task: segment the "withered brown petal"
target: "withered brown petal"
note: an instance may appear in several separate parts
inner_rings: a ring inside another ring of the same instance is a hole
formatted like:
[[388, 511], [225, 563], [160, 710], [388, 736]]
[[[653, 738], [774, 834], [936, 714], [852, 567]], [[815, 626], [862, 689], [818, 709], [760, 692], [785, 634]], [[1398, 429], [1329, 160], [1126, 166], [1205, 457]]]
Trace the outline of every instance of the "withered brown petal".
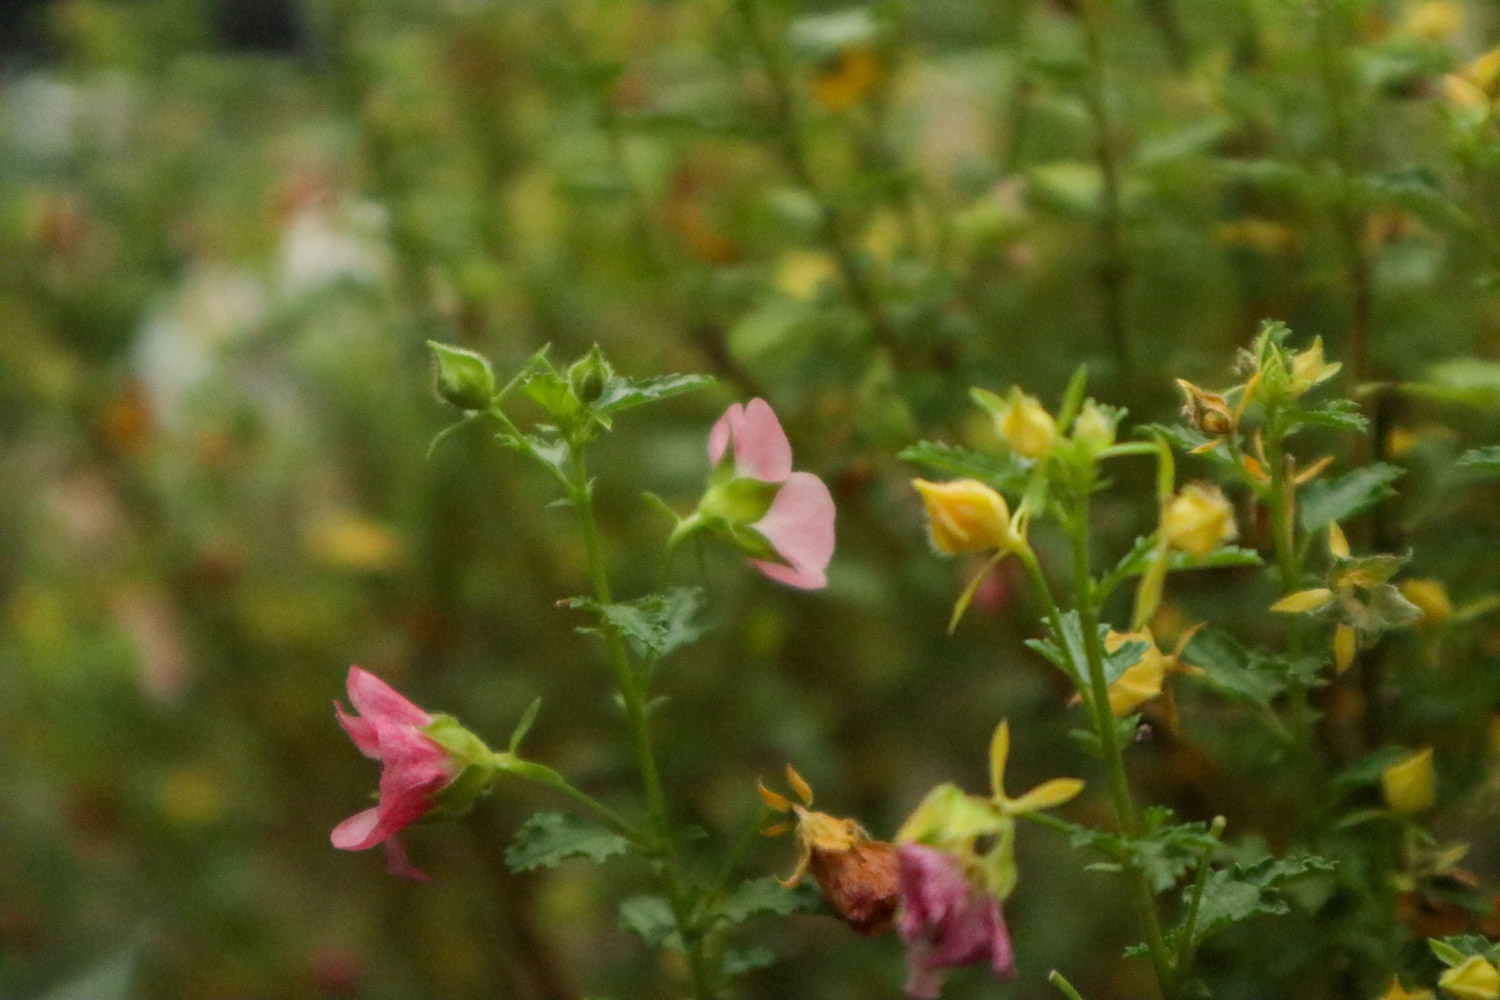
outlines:
[[855, 932], [867, 936], [877, 935], [888, 929], [894, 917], [899, 901], [899, 863], [896, 849], [888, 842], [867, 840], [845, 850], [813, 850], [808, 867], [829, 903]]

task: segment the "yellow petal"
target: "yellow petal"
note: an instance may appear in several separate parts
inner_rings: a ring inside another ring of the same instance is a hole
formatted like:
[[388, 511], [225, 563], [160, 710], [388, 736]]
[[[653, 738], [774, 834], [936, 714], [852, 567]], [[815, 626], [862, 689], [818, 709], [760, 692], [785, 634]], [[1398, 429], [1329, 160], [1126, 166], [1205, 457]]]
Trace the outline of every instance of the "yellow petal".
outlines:
[[814, 798], [813, 793], [809, 785], [789, 763], [786, 766], [786, 775], [789, 783], [794, 791], [806, 806], [813, 806]]
[[1386, 768], [1381, 777], [1381, 787], [1387, 804], [1394, 812], [1410, 815], [1422, 812], [1434, 803], [1436, 795], [1436, 774], [1433, 762], [1433, 749], [1428, 747]]
[[1336, 522], [1330, 521], [1328, 525], [1328, 545], [1330, 553], [1337, 558], [1348, 558], [1350, 554], [1350, 548], [1345, 534]]
[[992, 792], [997, 800], [1004, 800], [1004, 775], [1008, 757], [1010, 739], [1009, 735], [1008, 720], [1002, 720], [993, 735], [990, 756], [990, 771]]
[[1269, 610], [1280, 613], [1297, 614], [1312, 612], [1322, 608], [1333, 600], [1333, 592], [1328, 588], [1312, 588], [1287, 595], [1273, 604]]
[[788, 813], [793, 811], [793, 805], [787, 798], [766, 788], [763, 783], [758, 782], [757, 786], [760, 796], [767, 807], [775, 811]]
[[1357, 649], [1357, 635], [1355, 629], [1351, 626], [1340, 623], [1335, 628], [1332, 644], [1336, 673], [1341, 674], [1352, 665]]
[[1062, 805], [1076, 797], [1083, 789], [1084, 783], [1081, 779], [1071, 778], [1059, 778], [1050, 780], [1015, 799], [1005, 800], [1004, 805], [1005, 812], [1012, 815], [1033, 812]]
[[1443, 991], [1456, 1000], [1497, 1000], [1500, 996], [1500, 970], [1480, 955], [1472, 955], [1460, 965], [1449, 969], [1441, 975], [1438, 984]]

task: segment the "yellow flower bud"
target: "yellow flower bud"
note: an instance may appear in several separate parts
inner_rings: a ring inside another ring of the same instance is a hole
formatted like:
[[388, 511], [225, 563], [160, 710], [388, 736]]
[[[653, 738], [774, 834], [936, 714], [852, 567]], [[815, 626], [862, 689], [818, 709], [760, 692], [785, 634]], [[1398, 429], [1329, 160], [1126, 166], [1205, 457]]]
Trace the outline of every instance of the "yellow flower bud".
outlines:
[[1167, 659], [1148, 634], [1143, 632], [1120, 633], [1111, 631], [1106, 637], [1105, 646], [1111, 653], [1127, 642], [1144, 641], [1148, 644], [1142, 657], [1109, 685], [1109, 702], [1112, 715], [1118, 718], [1128, 716], [1143, 703], [1160, 695], [1167, 670]]
[[1437, 984], [1444, 992], [1458, 1000], [1497, 1000], [1500, 996], [1500, 972], [1495, 965], [1479, 955], [1471, 955], [1462, 964], [1444, 971]]
[[1408, 579], [1398, 585], [1402, 595], [1423, 613], [1418, 625], [1427, 629], [1439, 627], [1451, 620], [1454, 614], [1454, 607], [1443, 584], [1435, 579]]
[[914, 478], [911, 482], [922, 496], [926, 507], [933, 546], [945, 554], [1014, 548], [1018, 541], [1010, 526], [1010, 515], [1004, 498], [991, 487], [972, 479], [936, 483]]
[[1051, 452], [1058, 435], [1056, 422], [1035, 397], [1013, 388], [997, 415], [997, 431], [1012, 450], [1025, 457], [1041, 459]]
[[1238, 534], [1232, 507], [1218, 487], [1206, 484], [1190, 484], [1168, 502], [1163, 513], [1162, 527], [1169, 547], [1201, 557], [1207, 555], [1220, 544], [1234, 540]]
[[1317, 337], [1308, 348], [1295, 354], [1292, 359], [1289, 386], [1294, 395], [1300, 396], [1316, 385], [1335, 375], [1342, 367], [1341, 363], [1325, 363], [1321, 338]]
[[[1387, 805], [1395, 812], [1410, 815], [1422, 812], [1434, 803], [1436, 795], [1436, 774], [1433, 762], [1433, 749], [1428, 747], [1386, 768], [1381, 774], [1381, 786]], [[1500, 997], [1500, 992], [1489, 996]]]
[[1100, 451], [1114, 444], [1116, 433], [1115, 421], [1092, 400], [1087, 400], [1073, 423], [1072, 435], [1075, 439], [1084, 442], [1091, 450]]

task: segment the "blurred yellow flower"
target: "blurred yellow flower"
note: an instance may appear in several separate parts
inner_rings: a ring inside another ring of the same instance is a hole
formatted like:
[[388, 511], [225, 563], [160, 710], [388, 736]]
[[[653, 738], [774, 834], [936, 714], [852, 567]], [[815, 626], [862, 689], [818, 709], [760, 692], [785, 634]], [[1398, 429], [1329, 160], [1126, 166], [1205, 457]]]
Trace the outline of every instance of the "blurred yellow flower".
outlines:
[[1398, 978], [1393, 978], [1390, 985], [1377, 1000], [1435, 1000], [1435, 994], [1430, 990], [1407, 991], [1402, 986]]
[[1221, 544], [1234, 540], [1238, 535], [1232, 506], [1219, 488], [1210, 484], [1194, 483], [1185, 487], [1168, 502], [1163, 510], [1162, 527], [1169, 547], [1201, 557], [1207, 555]]
[[1447, 42], [1462, 29], [1464, 20], [1463, 9], [1452, 0], [1420, 0], [1409, 7], [1397, 30], [1398, 34], [1432, 42]]
[[1500, 970], [1480, 955], [1471, 955], [1461, 964], [1442, 973], [1438, 985], [1444, 992], [1458, 1000], [1497, 1000], [1500, 996]]
[[861, 102], [873, 93], [884, 77], [884, 67], [875, 49], [867, 45], [856, 45], [839, 51], [821, 67], [814, 79], [812, 87], [812, 99], [827, 112], [838, 112], [846, 110]]
[[1434, 751], [1429, 746], [1387, 767], [1381, 774], [1381, 787], [1387, 805], [1395, 812], [1411, 816], [1432, 806], [1436, 796], [1436, 774], [1433, 762]]
[[1013, 451], [1028, 458], [1041, 459], [1051, 452], [1058, 435], [1055, 419], [1041, 405], [1036, 397], [1023, 392], [1014, 387], [997, 412], [996, 423], [998, 432]]

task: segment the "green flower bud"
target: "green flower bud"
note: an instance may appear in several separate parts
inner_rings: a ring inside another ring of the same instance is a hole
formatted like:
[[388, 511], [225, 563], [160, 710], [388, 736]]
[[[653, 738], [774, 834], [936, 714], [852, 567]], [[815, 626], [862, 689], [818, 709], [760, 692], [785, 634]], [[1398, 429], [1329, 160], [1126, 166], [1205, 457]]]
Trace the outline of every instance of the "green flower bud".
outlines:
[[438, 396], [461, 410], [474, 411], [488, 409], [497, 391], [494, 375], [489, 362], [478, 353], [428, 340], [436, 364], [435, 385]]

